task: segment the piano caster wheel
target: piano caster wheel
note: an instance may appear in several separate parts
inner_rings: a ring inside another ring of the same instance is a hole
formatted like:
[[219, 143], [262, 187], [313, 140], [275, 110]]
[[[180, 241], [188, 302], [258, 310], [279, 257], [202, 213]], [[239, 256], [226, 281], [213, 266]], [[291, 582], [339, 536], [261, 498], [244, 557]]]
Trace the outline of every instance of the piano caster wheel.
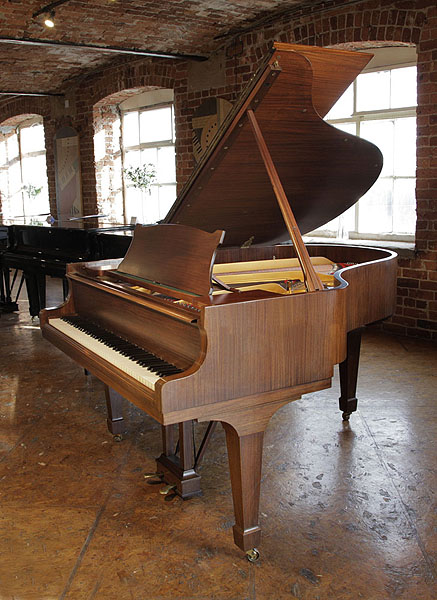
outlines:
[[123, 439], [122, 434], [117, 434], [113, 436], [113, 438], [114, 442], [118, 442], [118, 443], [123, 441]]
[[349, 421], [351, 413], [349, 412], [343, 412], [342, 417], [343, 421]]
[[252, 548], [246, 552], [246, 557], [249, 562], [254, 563], [258, 561], [260, 557], [260, 553], [259, 552], [256, 548]]
[[170, 484], [168, 485], [167, 485], [160, 490], [160, 494], [165, 496], [171, 491], [175, 489], [176, 489], [176, 485]]

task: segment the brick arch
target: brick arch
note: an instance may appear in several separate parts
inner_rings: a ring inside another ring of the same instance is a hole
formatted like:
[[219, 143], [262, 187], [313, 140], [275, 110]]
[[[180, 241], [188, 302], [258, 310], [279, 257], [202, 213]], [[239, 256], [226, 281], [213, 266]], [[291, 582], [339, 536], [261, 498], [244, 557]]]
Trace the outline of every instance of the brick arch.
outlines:
[[161, 89], [161, 87], [149, 85], [144, 87], [138, 87], [127, 89], [112, 93], [98, 100], [93, 106], [93, 116], [94, 130], [98, 132], [99, 126], [98, 120], [103, 120], [111, 115], [118, 115], [118, 106], [124, 101], [131, 97], [150, 91]]
[[118, 94], [121, 99], [126, 91], [165, 88], [174, 89], [175, 85], [176, 69], [173, 61], [148, 61], [144, 60], [121, 65], [108, 69], [101, 73], [96, 78], [95, 74], [89, 81], [85, 80], [83, 88], [85, 88], [88, 106], [94, 106], [108, 97], [116, 97]]
[[21, 113], [7, 118], [0, 122], [0, 126], [11, 127], [15, 128], [30, 119], [36, 117], [40, 117], [43, 121], [43, 115], [36, 113]]
[[103, 98], [97, 101], [94, 105], [94, 110], [99, 110], [99, 109], [108, 105], [117, 105], [121, 103], [131, 97], [145, 92], [154, 90], [161, 89], [162, 86], [156, 86], [148, 85], [148, 86], [125, 89], [109, 94]]
[[289, 31], [290, 41], [311, 45], [330, 46], [342, 44], [365, 43], [359, 48], [374, 47], [374, 42], [393, 42], [409, 44], [419, 44], [421, 37], [424, 23], [426, 23], [426, 11], [414, 8], [402, 8], [407, 3], [394, 2], [391, 7], [382, 8], [380, 3], [363, 2], [352, 7], [341, 7], [310, 17], [302, 17]]
[[44, 119], [50, 118], [51, 110], [50, 101], [47, 97], [42, 98], [29, 96], [31, 97], [18, 97], [2, 103], [1, 110], [2, 119], [1, 124], [12, 119], [18, 118], [22, 115], [36, 115], [40, 116]]

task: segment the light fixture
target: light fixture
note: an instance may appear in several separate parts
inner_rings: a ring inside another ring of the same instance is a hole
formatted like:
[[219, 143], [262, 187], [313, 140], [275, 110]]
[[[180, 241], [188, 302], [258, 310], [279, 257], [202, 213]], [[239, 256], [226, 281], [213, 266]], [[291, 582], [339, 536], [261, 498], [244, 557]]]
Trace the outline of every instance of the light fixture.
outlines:
[[49, 13], [47, 14], [44, 20], [45, 27], [52, 28], [55, 26], [55, 20], [54, 22], [55, 15], [55, 11], [53, 10]]

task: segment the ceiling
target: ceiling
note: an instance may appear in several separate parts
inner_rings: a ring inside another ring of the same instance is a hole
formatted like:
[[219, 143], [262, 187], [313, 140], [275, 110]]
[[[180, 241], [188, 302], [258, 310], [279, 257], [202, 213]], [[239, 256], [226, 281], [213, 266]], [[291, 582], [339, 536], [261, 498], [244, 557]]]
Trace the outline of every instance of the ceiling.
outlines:
[[[0, 74], [0, 92], [60, 93], [76, 78], [115, 61], [138, 59], [135, 55], [112, 53], [73, 45], [87, 45], [145, 50], [206, 57], [229, 41], [236, 32], [254, 27], [265, 19], [280, 15], [306, 5], [316, 5], [320, 3], [297, 0], [166, 0], [161, 2], [154, 0], [62, 0], [51, 3], [47, 0], [0, 0], [0, 63], [2, 67]], [[55, 28], [49, 29], [43, 25], [44, 15], [33, 16], [50, 4], [55, 6]], [[44, 42], [54, 42], [62, 45], [45, 45]], [[22, 44], [18, 40], [37, 43]], [[10, 96], [0, 95], [0, 101]]]

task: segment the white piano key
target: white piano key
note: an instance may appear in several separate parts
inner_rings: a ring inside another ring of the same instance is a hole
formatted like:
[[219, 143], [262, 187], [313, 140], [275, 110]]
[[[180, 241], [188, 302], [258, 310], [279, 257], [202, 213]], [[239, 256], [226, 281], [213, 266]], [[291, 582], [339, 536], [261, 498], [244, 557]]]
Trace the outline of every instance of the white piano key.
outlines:
[[154, 390], [156, 382], [161, 378], [157, 374], [145, 367], [138, 364], [129, 358], [122, 355], [98, 340], [95, 339], [86, 333], [81, 331], [72, 325], [64, 321], [60, 318], [49, 319], [49, 325], [56, 329], [105, 360], [109, 362], [150, 389]]

